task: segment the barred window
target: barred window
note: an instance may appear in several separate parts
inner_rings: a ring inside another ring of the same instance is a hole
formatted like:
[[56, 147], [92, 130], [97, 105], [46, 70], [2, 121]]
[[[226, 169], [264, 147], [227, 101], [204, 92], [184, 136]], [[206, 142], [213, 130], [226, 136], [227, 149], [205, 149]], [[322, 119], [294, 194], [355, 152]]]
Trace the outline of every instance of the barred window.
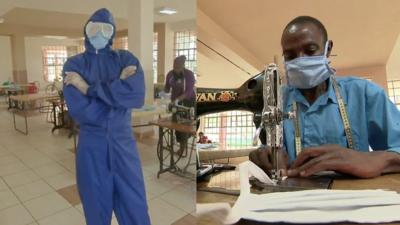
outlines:
[[57, 79], [61, 79], [63, 66], [65, 62], [67, 59], [67, 47], [65, 46], [43, 46], [42, 49], [43, 66], [43, 70], [44, 80], [48, 82], [53, 82]]
[[253, 122], [253, 113], [245, 111], [228, 111], [224, 112], [206, 115], [203, 117], [204, 121], [204, 133], [211, 141], [220, 143], [218, 145], [231, 149], [247, 147], [252, 146], [252, 140], [255, 133], [255, 126]]
[[114, 39], [113, 44], [113, 48], [115, 49], [119, 49], [128, 50], [128, 37], [126, 36], [122, 37], [118, 37]]
[[391, 101], [395, 104], [396, 104], [397, 108], [400, 109], [400, 80], [390, 80], [392, 81], [388, 81], [388, 95]]
[[183, 31], [175, 32], [175, 42], [174, 47], [175, 45], [174, 53], [175, 51], [175, 57], [182, 55], [185, 55], [187, 59], [186, 62], [186, 68], [190, 70], [195, 74], [196, 74], [197, 68], [197, 64], [196, 62], [197, 58], [196, 43], [197, 39], [195, 31], [185, 30], [187, 31]]
[[156, 32], [154, 32], [153, 37], [153, 75], [154, 83], [157, 83], [158, 79], [158, 66], [157, 68], [158, 60], [158, 33]]

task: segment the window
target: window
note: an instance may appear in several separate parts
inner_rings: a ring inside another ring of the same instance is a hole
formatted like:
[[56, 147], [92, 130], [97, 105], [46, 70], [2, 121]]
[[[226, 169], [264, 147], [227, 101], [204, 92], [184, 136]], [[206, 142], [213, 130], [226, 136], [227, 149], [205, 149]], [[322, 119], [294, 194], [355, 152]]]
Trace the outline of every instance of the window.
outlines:
[[158, 81], [158, 70], [157, 66], [158, 62], [158, 33], [156, 32], [154, 32], [153, 37], [153, 75], [154, 83], [157, 83]]
[[[157, 83], [158, 75], [157, 77], [158, 72], [157, 68], [158, 58], [158, 34], [156, 31], [153, 35], [153, 79], [154, 83]], [[116, 49], [121, 49], [128, 50], [128, 37], [127, 36], [123, 37], [115, 38], [113, 44], [113, 48]]]
[[44, 46], [42, 48], [43, 66], [44, 80], [48, 82], [53, 82], [57, 79], [61, 79], [63, 66], [65, 62], [67, 59], [67, 47], [65, 46]]
[[128, 50], [128, 37], [126, 36], [124, 37], [119, 37], [114, 39], [113, 44], [113, 48], [116, 49], [121, 49]]
[[252, 140], [255, 133], [255, 126], [253, 122], [253, 113], [245, 111], [227, 111], [229, 112], [224, 112], [206, 115], [203, 117], [204, 121], [204, 133], [208, 138], [214, 142], [218, 142], [220, 146], [225, 147], [230, 149], [248, 147], [252, 146]]
[[175, 45], [174, 43], [175, 49], [175, 57], [176, 57], [180, 55], [185, 55], [187, 59], [186, 64], [186, 68], [192, 71], [196, 74], [197, 69], [196, 58], [197, 60], [196, 51], [196, 42], [197, 40], [195, 32], [187, 30], [188, 31], [183, 31], [175, 32]]
[[388, 95], [391, 101], [395, 104], [396, 104], [397, 108], [400, 109], [400, 80], [391, 80], [393, 81], [388, 81]]

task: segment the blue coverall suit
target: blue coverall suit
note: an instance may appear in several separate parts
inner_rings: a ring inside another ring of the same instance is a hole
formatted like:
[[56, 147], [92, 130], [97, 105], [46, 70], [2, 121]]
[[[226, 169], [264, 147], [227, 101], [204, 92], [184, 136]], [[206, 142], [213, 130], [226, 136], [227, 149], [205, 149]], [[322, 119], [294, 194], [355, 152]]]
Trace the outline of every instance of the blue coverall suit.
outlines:
[[[110, 225], [113, 209], [120, 225], [150, 225], [143, 177], [140, 160], [131, 126], [131, 109], [143, 106], [145, 93], [144, 76], [143, 71], [137, 58], [128, 51], [112, 49], [112, 37], [106, 47], [97, 51], [90, 43], [85, 33], [85, 52], [69, 58], [64, 66], [63, 72], [77, 72], [88, 83], [89, 88], [86, 96], [72, 85], [64, 86], [63, 93], [68, 107], [68, 111], [71, 116], [80, 126], [79, 140], [76, 158], [77, 183], [86, 219], [87, 225]], [[89, 21], [108, 23], [114, 26], [113, 38], [115, 34], [114, 19], [109, 11], [105, 9], [100, 9], [93, 14]], [[136, 74], [123, 80], [119, 79], [122, 69], [132, 65], [137, 67]]]

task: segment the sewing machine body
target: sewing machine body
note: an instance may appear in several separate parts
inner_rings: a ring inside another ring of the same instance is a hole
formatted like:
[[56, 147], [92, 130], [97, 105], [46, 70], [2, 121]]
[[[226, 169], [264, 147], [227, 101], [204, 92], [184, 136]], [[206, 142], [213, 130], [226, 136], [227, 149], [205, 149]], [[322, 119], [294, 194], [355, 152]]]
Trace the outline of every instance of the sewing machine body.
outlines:
[[168, 106], [168, 112], [171, 113], [172, 113], [172, 121], [178, 123], [190, 123], [194, 121], [195, 119], [195, 111], [194, 107], [188, 107], [180, 105], [174, 104], [175, 103], [170, 103]]

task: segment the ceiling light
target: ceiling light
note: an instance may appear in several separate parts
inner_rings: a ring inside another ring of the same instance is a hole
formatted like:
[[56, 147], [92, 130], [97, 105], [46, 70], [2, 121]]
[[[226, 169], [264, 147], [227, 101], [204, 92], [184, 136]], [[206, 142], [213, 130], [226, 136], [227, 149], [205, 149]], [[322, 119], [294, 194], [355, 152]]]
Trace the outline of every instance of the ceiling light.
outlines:
[[50, 35], [46, 35], [42, 37], [52, 39], [57, 39], [61, 40], [69, 38], [66, 36], [62, 36]]
[[5, 20], [4, 19], [4, 18], [0, 18], [0, 25], [2, 22], [3, 24]]
[[172, 8], [164, 7], [160, 9], [159, 12], [161, 14], [168, 15], [172, 15], [177, 13], [177, 10]]

